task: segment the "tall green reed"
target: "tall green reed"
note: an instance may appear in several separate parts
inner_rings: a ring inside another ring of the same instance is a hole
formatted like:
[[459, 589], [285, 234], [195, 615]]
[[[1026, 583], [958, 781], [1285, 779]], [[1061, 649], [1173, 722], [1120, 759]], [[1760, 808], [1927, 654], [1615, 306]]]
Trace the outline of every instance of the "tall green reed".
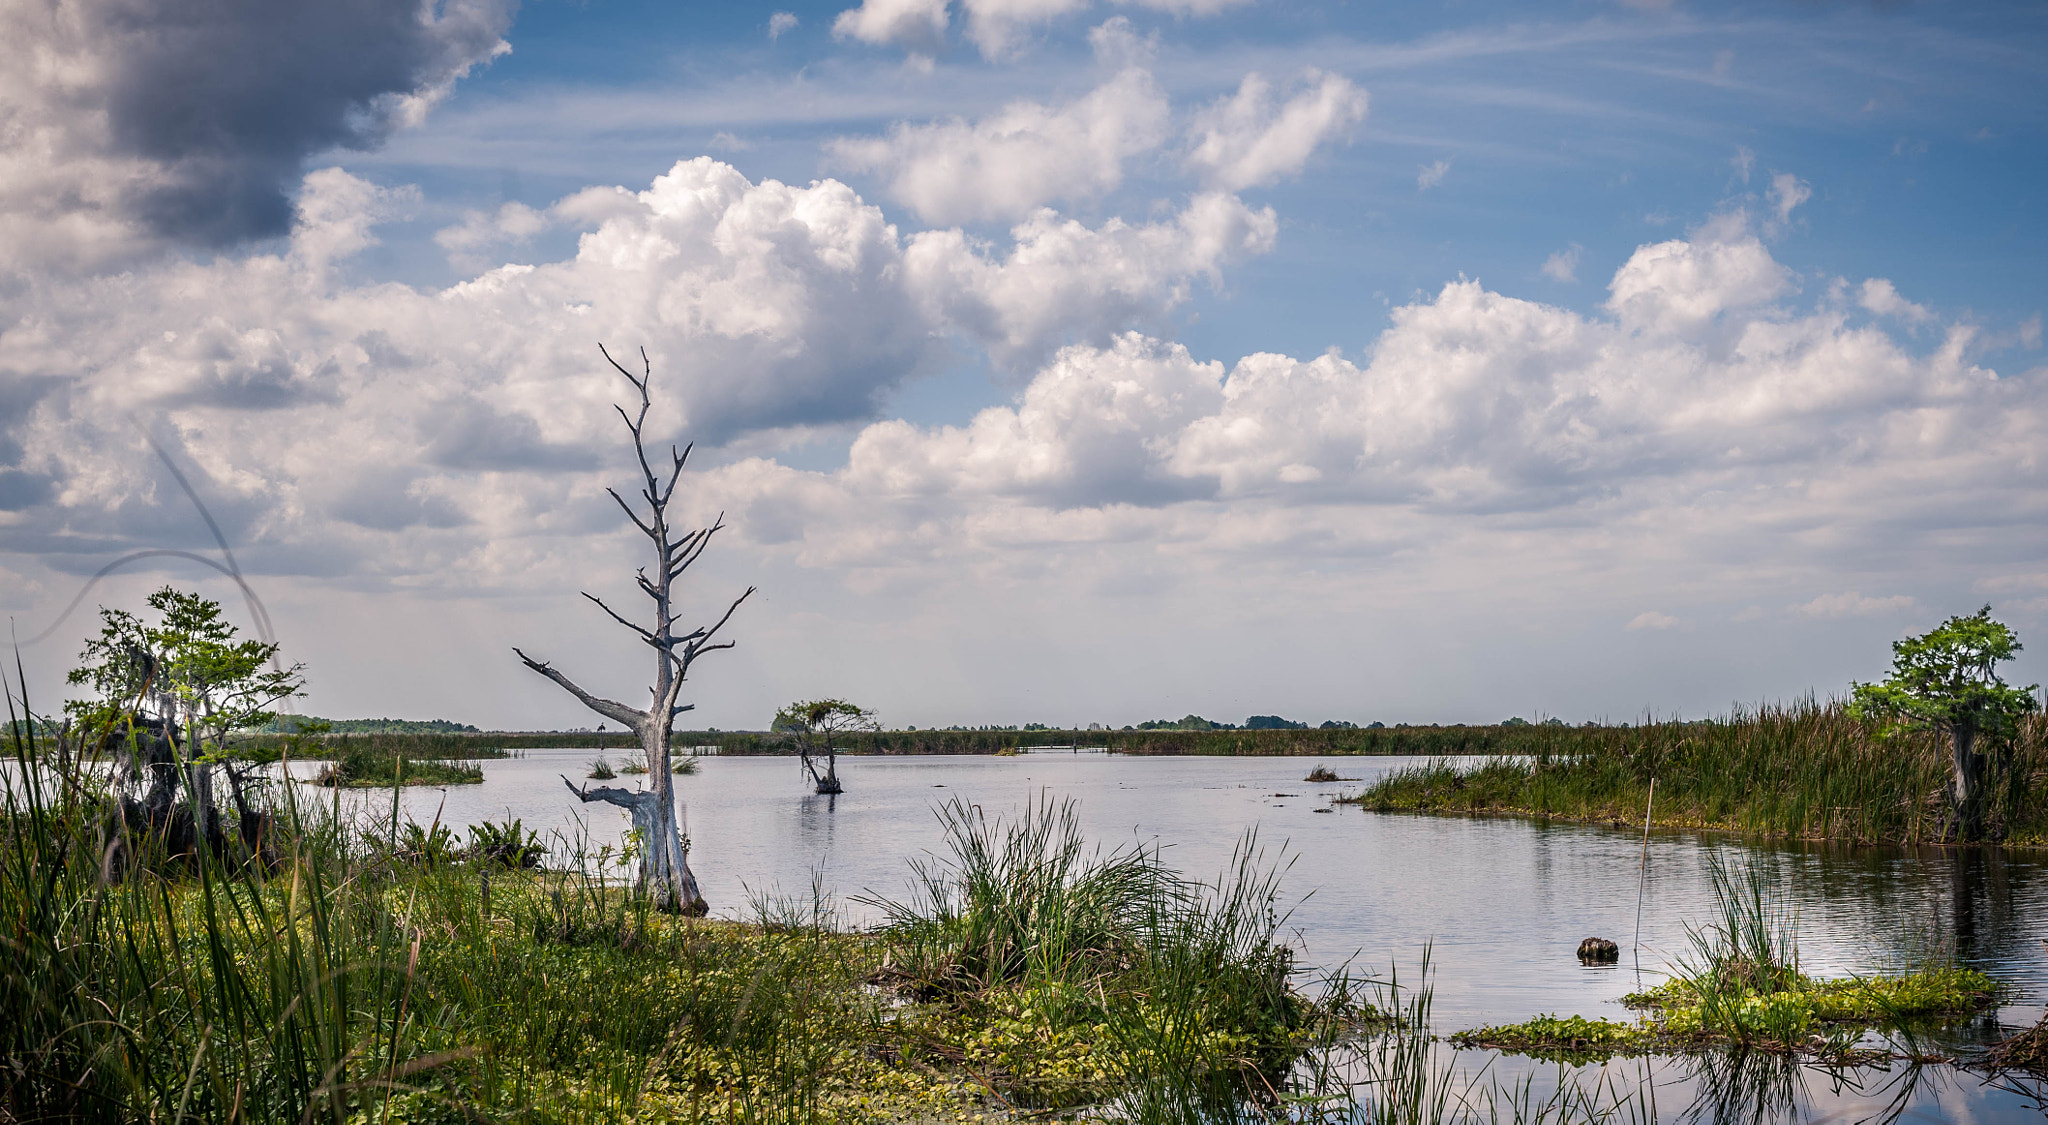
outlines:
[[235, 1121], [339, 1121], [450, 1057], [430, 1051], [412, 998], [419, 939], [372, 892], [379, 878], [341, 848], [341, 836], [289, 810], [277, 839], [277, 867], [209, 852], [167, 859], [128, 836], [96, 775], [53, 761], [31, 725], [15, 723], [0, 801], [5, 832], [0, 848], [0, 1054], [9, 1075], [2, 1104], [15, 1121], [148, 1118]]
[[[1664, 824], [1729, 828], [1766, 836], [1849, 839], [1867, 842], [1939, 841], [1953, 829], [1945, 795], [1949, 771], [1947, 743], [1933, 732], [1887, 734], [1882, 725], [1857, 719], [1839, 704], [1807, 700], [1786, 706], [1767, 706], [1708, 721], [1648, 723], [1632, 727], [1515, 728], [1524, 744], [1500, 746], [1515, 757], [1432, 761], [1391, 772], [1353, 799], [1371, 808], [1458, 812], [1502, 811], [1627, 823], [1640, 817], [1652, 778], [1657, 779], [1657, 821]], [[1994, 835], [2015, 840], [2048, 840], [2048, 718], [2036, 715], [2023, 722], [2015, 740], [1994, 757], [1988, 818]]]

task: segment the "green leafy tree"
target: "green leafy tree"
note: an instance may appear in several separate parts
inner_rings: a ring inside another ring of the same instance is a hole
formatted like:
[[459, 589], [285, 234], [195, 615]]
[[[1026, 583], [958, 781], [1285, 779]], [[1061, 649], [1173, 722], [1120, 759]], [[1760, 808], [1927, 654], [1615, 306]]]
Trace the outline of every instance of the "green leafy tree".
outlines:
[[1988, 604], [1974, 615], [1953, 617], [1925, 634], [1894, 642], [1891, 674], [1881, 683], [1853, 683], [1852, 711], [1860, 716], [1881, 719], [1895, 725], [1937, 729], [1949, 737], [1952, 750], [1951, 798], [1959, 837], [1968, 841], [1980, 838], [1983, 831], [1986, 764], [1990, 758], [1981, 748], [1988, 744], [1996, 756], [2006, 753], [2022, 716], [2035, 709], [2037, 684], [2023, 689], [2006, 684], [1996, 666], [2012, 659], [2023, 649], [2011, 628], [1991, 618]]
[[843, 788], [836, 774], [837, 745], [848, 734], [879, 730], [874, 712], [837, 698], [797, 702], [778, 710], [770, 729], [789, 738], [796, 745], [803, 768], [810, 776], [818, 794], [839, 794]]
[[154, 621], [124, 610], [101, 608], [101, 635], [88, 641], [67, 682], [91, 693], [66, 705], [71, 728], [85, 753], [115, 756], [124, 820], [160, 836], [169, 832], [173, 855], [202, 842], [219, 853], [227, 842], [218, 824], [215, 768], [224, 771], [245, 842], [256, 848], [263, 818], [248, 800], [248, 778], [238, 762], [237, 740], [242, 733], [275, 721], [274, 707], [304, 690], [303, 664], [284, 666], [276, 660], [279, 645], [240, 639], [217, 602], [167, 586], [147, 598]]

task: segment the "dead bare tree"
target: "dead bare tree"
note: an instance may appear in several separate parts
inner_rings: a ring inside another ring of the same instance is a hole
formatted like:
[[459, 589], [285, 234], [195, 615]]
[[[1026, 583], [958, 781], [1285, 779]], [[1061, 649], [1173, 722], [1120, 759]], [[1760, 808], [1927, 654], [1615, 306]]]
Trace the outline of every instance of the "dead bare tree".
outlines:
[[637, 585], [655, 603], [652, 629], [633, 622], [587, 591], [582, 595], [656, 651], [656, 667], [650, 707], [644, 711], [590, 694], [552, 666], [513, 648], [524, 664], [562, 687], [595, 713], [626, 726], [637, 734], [648, 763], [648, 789], [641, 791], [610, 787], [579, 787], [564, 777], [564, 783], [582, 802], [603, 801], [629, 810], [638, 840], [639, 863], [635, 887], [663, 910], [702, 916], [708, 909], [688, 864], [689, 839], [679, 830], [671, 761], [672, 728], [676, 716], [695, 707], [680, 702], [681, 689], [695, 660], [707, 653], [733, 647], [735, 642], [714, 639], [756, 588], [748, 587], [714, 624], [677, 634], [673, 612], [673, 585], [702, 554], [722, 525], [722, 515], [708, 526], [680, 533], [669, 525], [669, 507], [692, 447], [672, 448], [665, 482], [648, 457], [644, 429], [650, 406], [651, 363], [642, 348], [643, 375], [636, 377], [599, 345], [604, 358], [632, 384], [640, 398], [636, 415], [616, 406], [632, 438], [642, 480], [639, 497], [646, 505], [645, 518], [614, 489], [606, 489], [637, 528], [653, 543], [657, 565], [651, 580], [645, 567], [637, 571]]

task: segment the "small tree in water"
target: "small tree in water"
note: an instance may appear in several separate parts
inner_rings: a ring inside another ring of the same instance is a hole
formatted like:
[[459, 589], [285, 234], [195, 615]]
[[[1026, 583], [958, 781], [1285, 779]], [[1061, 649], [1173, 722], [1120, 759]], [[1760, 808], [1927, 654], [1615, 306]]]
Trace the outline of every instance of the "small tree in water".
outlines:
[[873, 712], [841, 699], [825, 699], [794, 703], [778, 711], [771, 726], [772, 731], [789, 736], [795, 741], [803, 768], [813, 780], [817, 794], [838, 794], [844, 790], [836, 774], [837, 741], [853, 732], [871, 732], [879, 729]]
[[645, 711], [590, 694], [550, 665], [513, 649], [525, 665], [564, 688], [595, 713], [622, 724], [636, 733], [648, 767], [648, 788], [643, 791], [609, 787], [578, 787], [564, 776], [563, 781], [581, 801], [604, 801], [629, 810], [640, 850], [636, 886], [661, 910], [701, 915], [708, 909], [687, 862], [688, 840], [679, 830], [671, 764], [672, 727], [676, 716], [695, 707], [680, 702], [681, 689], [694, 660], [709, 652], [731, 648], [735, 642], [714, 640], [739, 606], [756, 590], [751, 586], [731, 603], [716, 623], [677, 633], [673, 613], [673, 584], [701, 555], [722, 525], [722, 516], [707, 527], [682, 532], [669, 525], [669, 508], [691, 447], [670, 450], [669, 465], [658, 474], [649, 458], [644, 433], [650, 407], [651, 364], [642, 350], [643, 375], [636, 377], [600, 347], [607, 361], [632, 384], [640, 399], [636, 414], [617, 407], [631, 437], [641, 476], [638, 511], [613, 489], [606, 490], [655, 548], [653, 578], [644, 567], [637, 572], [637, 585], [653, 602], [652, 628], [631, 621], [588, 592], [582, 595], [656, 651], [651, 704]]
[[[71, 702], [64, 742], [84, 757], [113, 756], [121, 825], [171, 856], [192, 855], [201, 850], [224, 857], [235, 839], [250, 857], [265, 854], [267, 815], [250, 804], [249, 779], [232, 743], [238, 733], [274, 720], [271, 708], [303, 691], [303, 665], [280, 666], [275, 659], [279, 645], [240, 639], [217, 602], [167, 586], [150, 595], [145, 604], [158, 615], [154, 623], [124, 610], [101, 608], [101, 635], [85, 644], [80, 666], [67, 675], [68, 684], [90, 688], [95, 697]], [[225, 774], [237, 826], [232, 835], [221, 827], [215, 769]]]
[[1995, 667], [2023, 650], [2011, 628], [1991, 618], [1988, 604], [1974, 615], [1953, 617], [1924, 635], [1893, 642], [1894, 659], [1890, 676], [1881, 683], [1855, 683], [1851, 710], [1858, 715], [1932, 727], [1948, 735], [1952, 751], [1951, 801], [1960, 839], [1977, 840], [1983, 835], [1986, 755], [1980, 747], [1986, 743], [2002, 753], [2015, 732], [2020, 718], [2035, 708], [2034, 687], [2018, 688], [2005, 684]]

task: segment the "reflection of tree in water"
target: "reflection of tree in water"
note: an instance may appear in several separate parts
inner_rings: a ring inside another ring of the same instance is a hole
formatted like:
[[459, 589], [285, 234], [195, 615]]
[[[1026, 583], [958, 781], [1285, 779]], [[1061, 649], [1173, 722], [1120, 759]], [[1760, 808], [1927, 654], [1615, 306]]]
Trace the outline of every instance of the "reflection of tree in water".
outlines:
[[1982, 956], [2009, 953], [2015, 929], [2013, 890], [2003, 848], [1970, 847], [1953, 849], [1949, 858], [1951, 920], [1959, 954]]
[[1896, 1070], [1834, 1068], [1815, 1065], [1795, 1057], [1754, 1050], [1713, 1051], [1687, 1058], [1687, 1068], [1699, 1091], [1681, 1120], [1706, 1125], [1751, 1125], [1804, 1120], [1809, 1118], [1816, 1086], [1825, 1087], [1825, 1094], [1837, 1097], [1847, 1094], [1883, 1102], [1883, 1108], [1855, 1120], [1860, 1124], [1885, 1125], [1899, 1120], [1911, 1105], [1928, 1072], [1928, 1067], [1913, 1064]]

